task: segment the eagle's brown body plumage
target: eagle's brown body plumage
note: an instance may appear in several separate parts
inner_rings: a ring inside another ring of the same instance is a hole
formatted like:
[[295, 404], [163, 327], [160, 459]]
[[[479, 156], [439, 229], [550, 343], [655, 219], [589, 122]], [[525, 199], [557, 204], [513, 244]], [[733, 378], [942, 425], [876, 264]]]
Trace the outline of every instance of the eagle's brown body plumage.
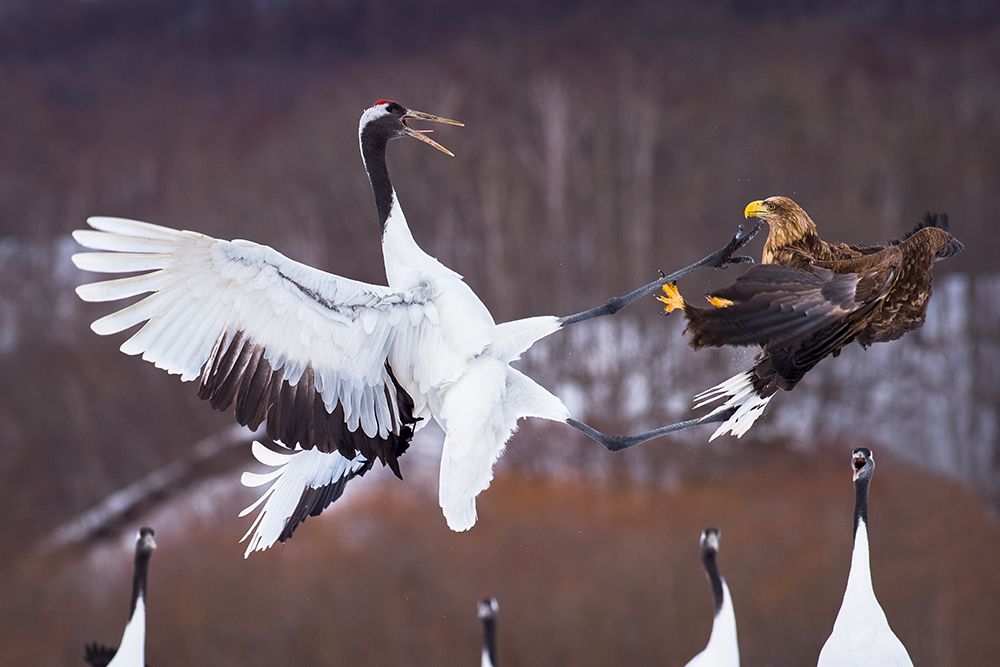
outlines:
[[[933, 265], [939, 259], [958, 253], [963, 245], [948, 233], [946, 216], [929, 216], [905, 237], [877, 247], [827, 243], [819, 237], [816, 226], [803, 209], [788, 197], [774, 197], [748, 205], [746, 215], [767, 221], [770, 230], [760, 264], [749, 269], [730, 286], [713, 294], [728, 307], [704, 308], [684, 304], [692, 346], [759, 345], [763, 348], [741, 386], [750, 385], [757, 396], [765, 400], [778, 389], [790, 390], [804, 374], [825, 357], [838, 354], [843, 347], [855, 341], [865, 347], [873, 343], [893, 340], [923, 324], [931, 293]], [[742, 405], [733, 387], [719, 386], [716, 395], [730, 397], [729, 407]]]
[[879, 306], [871, 312], [856, 340], [865, 347], [873, 343], [893, 340], [923, 324], [931, 294], [933, 265], [936, 260], [956, 254], [963, 246], [946, 230], [947, 216], [927, 216], [917, 227], [904, 237], [881, 246], [861, 246], [826, 242], [819, 237], [815, 225], [806, 213], [791, 200], [783, 197], [774, 199], [783, 200], [795, 208], [783, 213], [784, 220], [772, 223], [762, 256], [762, 264], [777, 264], [808, 271], [818, 267], [832, 270], [835, 274], [855, 273], [877, 282], [880, 278], [891, 281], [889, 288], [879, 299]]

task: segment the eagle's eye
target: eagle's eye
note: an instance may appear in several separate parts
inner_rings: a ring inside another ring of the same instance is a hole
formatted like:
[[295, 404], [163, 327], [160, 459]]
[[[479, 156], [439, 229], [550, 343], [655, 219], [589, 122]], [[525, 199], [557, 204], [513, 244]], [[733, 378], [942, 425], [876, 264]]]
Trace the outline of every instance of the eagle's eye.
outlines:
[[767, 211], [769, 212], [773, 212], [776, 208], [775, 204], [772, 202], [765, 202], [765, 206]]

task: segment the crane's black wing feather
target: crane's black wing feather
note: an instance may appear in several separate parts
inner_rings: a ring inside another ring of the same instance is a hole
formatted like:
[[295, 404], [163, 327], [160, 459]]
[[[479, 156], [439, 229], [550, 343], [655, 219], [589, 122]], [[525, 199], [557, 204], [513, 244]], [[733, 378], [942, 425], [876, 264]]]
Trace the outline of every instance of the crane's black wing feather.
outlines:
[[[85, 646], [85, 651], [84, 660], [92, 667], [106, 667], [111, 661], [117, 653], [117, 647], [110, 647], [96, 643], [92, 643]], [[150, 667], [147, 663], [144, 667]]]

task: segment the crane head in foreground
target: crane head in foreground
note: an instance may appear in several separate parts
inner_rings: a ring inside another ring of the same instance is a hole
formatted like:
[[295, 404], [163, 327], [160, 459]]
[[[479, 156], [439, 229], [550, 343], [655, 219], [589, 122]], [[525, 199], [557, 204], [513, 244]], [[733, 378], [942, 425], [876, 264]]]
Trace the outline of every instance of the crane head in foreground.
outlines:
[[661, 300], [666, 313], [683, 310], [692, 347], [761, 346], [753, 367], [695, 396], [695, 409], [721, 401], [706, 417], [684, 423], [689, 426], [716, 420], [722, 422], [710, 439], [728, 432], [739, 437], [749, 430], [778, 390], [790, 391], [807, 372], [828, 356], [836, 356], [853, 341], [865, 348], [876, 342], [889, 342], [923, 326], [931, 293], [934, 263], [959, 253], [964, 246], [949, 233], [947, 215], [929, 214], [905, 236], [877, 246], [830, 243], [820, 238], [815, 223], [802, 207], [788, 197], [778, 196], [750, 202], [743, 211], [746, 218], [757, 218], [769, 228], [760, 265], [749, 268], [731, 285], [707, 295], [709, 307], [696, 306], [683, 300], [675, 283], [664, 285]]
[[320, 513], [343, 494], [346, 484], [380, 462], [401, 478], [400, 460], [417, 430], [433, 419], [445, 433], [439, 484], [439, 504], [450, 528], [462, 532], [477, 523], [476, 497], [491, 484], [493, 467], [521, 419], [530, 417], [566, 422], [593, 438], [596, 431], [572, 418], [563, 402], [511, 365], [539, 340], [569, 325], [612, 314], [676, 279], [701, 268], [721, 268], [747, 259], [734, 254], [753, 237], [740, 231], [724, 247], [693, 264], [589, 310], [565, 317], [537, 316], [498, 324], [463, 278], [417, 246], [390, 178], [385, 152], [390, 140], [407, 136], [452, 155], [411, 123], [426, 122], [462, 126], [458, 121], [406, 108], [383, 98], [361, 113], [358, 140], [379, 220], [387, 286], [361, 282], [295, 262], [271, 248], [244, 240], [228, 241], [133, 220], [105, 217], [88, 218], [90, 229], [74, 231], [74, 240], [94, 252], [77, 253], [71, 260], [84, 271], [133, 275], [79, 286], [76, 293], [85, 301], [103, 302], [142, 297], [94, 321], [90, 328], [99, 335], [113, 335], [139, 326], [119, 348], [198, 385], [198, 395], [219, 411], [233, 410], [237, 423], [255, 430], [263, 426], [273, 446], [253, 442], [252, 455], [270, 471], [243, 473], [243, 485], [267, 488], [240, 516], [258, 512], [243, 539], [249, 539], [246, 554], [286, 541], [303, 521]]
[[853, 481], [857, 482], [862, 479], [868, 482], [870, 482], [875, 466], [873, 454], [869, 448], [865, 447], [860, 447], [853, 450], [852, 457]]

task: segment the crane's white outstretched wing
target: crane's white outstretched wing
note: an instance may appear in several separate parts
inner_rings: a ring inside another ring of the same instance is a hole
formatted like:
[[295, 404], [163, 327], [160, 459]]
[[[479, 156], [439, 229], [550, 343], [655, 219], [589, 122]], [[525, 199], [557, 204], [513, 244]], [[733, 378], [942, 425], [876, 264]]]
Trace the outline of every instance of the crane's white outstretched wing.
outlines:
[[374, 464], [359, 453], [354, 459], [347, 459], [338, 452], [323, 452], [316, 450], [291, 449], [275, 442], [273, 450], [254, 440], [252, 447], [253, 456], [261, 463], [273, 469], [265, 473], [244, 472], [241, 478], [242, 485], [252, 488], [270, 484], [260, 497], [240, 513], [240, 518], [261, 509], [240, 541], [250, 539], [244, 555], [245, 559], [254, 551], [264, 551], [276, 543], [289, 540], [297, 526], [311, 516], [317, 516], [342, 495], [348, 482], [355, 477], [363, 476]]
[[[387, 361], [392, 350], [398, 360], [397, 337], [425, 341], [438, 316], [428, 287], [402, 291], [346, 279], [291, 260], [270, 248], [243, 240], [229, 241], [130, 220], [97, 217], [87, 220], [92, 229], [72, 233], [79, 244], [97, 251], [75, 254], [72, 261], [83, 271], [142, 274], [84, 285], [76, 289], [84, 301], [112, 301], [149, 293], [146, 297], [91, 324], [98, 335], [113, 334], [145, 322], [143, 327], [120, 346], [123, 353], [141, 357], [185, 381], [199, 380], [199, 395], [220, 411], [234, 405], [238, 423], [256, 428], [266, 420], [268, 436], [292, 446], [339, 452], [351, 461], [360, 454], [369, 462], [379, 458], [399, 475], [396, 457], [407, 447], [415, 423], [413, 403]], [[408, 379], [415, 373], [412, 366], [400, 369]]]

